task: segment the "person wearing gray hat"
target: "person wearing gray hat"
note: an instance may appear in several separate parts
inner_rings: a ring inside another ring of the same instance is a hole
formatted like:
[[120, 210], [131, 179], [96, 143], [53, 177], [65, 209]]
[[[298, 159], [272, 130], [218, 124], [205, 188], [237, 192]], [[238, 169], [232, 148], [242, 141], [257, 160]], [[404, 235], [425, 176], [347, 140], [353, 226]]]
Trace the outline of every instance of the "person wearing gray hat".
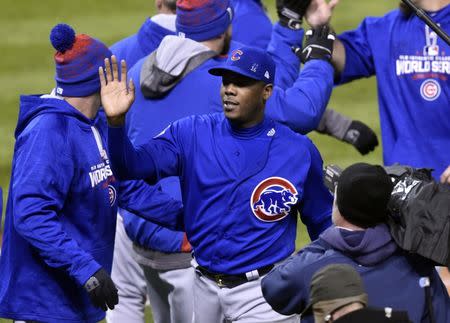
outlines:
[[[335, 193], [332, 215], [333, 226], [322, 233], [319, 238], [279, 265], [263, 278], [261, 285], [264, 297], [273, 309], [283, 314], [302, 313], [310, 302], [309, 288], [313, 275], [322, 268], [330, 264], [341, 263], [353, 266], [361, 276], [369, 299], [368, 305], [380, 308], [388, 307], [406, 311], [413, 322], [434, 322], [450, 322], [450, 300], [447, 292], [434, 267], [424, 261], [413, 263], [413, 259], [400, 249], [394, 241], [386, 223], [388, 218], [387, 207], [392, 188], [389, 176], [381, 166], [362, 163], [357, 163], [346, 168], [340, 175]], [[313, 322], [313, 317], [304, 312], [302, 316], [302, 323]], [[336, 281], [327, 285], [338, 284], [342, 277], [337, 275]], [[423, 274], [425, 268], [430, 279], [424, 279]], [[426, 297], [428, 288], [431, 290], [430, 297]], [[429, 299], [433, 310], [431, 310], [427, 298]]]
[[315, 323], [336, 322], [361, 322], [363, 319], [365, 323], [374, 322], [380, 323], [384, 322], [401, 323], [409, 323], [410, 321], [406, 312], [398, 311], [394, 311], [389, 306], [383, 309], [367, 308], [368, 296], [364, 288], [363, 282], [359, 274], [352, 266], [345, 264], [333, 264], [325, 267], [316, 272], [312, 278], [310, 286], [310, 300], [309, 304], [301, 314], [303, 316], [313, 313]]

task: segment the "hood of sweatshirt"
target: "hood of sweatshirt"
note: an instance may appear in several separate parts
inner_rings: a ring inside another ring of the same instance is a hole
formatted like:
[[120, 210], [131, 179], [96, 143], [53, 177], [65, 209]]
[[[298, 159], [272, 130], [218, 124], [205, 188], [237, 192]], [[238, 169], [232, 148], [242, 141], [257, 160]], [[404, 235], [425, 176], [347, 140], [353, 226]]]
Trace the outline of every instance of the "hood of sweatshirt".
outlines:
[[160, 98], [166, 95], [174, 87], [190, 72], [207, 60], [217, 55], [217, 53], [200, 43], [187, 38], [183, 38], [176, 36], [169, 35], [164, 38], [157, 49], [145, 59], [140, 74], [140, 87], [143, 94], [146, 98]]
[[93, 120], [90, 119], [85, 116], [75, 108], [64, 100], [55, 96], [47, 95], [22, 95], [20, 98], [20, 103], [18, 121], [15, 131], [15, 138], [17, 138], [31, 121], [36, 117], [42, 114], [51, 113], [62, 114], [71, 117], [76, 118], [80, 123], [90, 127], [96, 123], [98, 116]]
[[374, 227], [359, 231], [352, 231], [342, 228], [333, 226], [322, 233], [320, 237], [335, 249], [353, 259], [358, 263], [365, 266], [372, 266], [382, 262], [396, 252], [398, 248], [391, 236], [388, 226], [383, 224]]

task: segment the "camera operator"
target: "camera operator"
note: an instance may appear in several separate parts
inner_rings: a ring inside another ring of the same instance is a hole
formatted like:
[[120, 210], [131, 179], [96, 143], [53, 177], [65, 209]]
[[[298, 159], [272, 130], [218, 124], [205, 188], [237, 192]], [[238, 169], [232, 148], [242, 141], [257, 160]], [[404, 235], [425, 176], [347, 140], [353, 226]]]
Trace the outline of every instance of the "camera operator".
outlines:
[[[387, 207], [392, 191], [391, 179], [382, 167], [358, 162], [344, 170], [340, 176], [336, 186], [332, 218], [334, 225], [321, 234], [318, 239], [272, 270], [262, 281], [262, 288], [264, 296], [273, 309], [285, 315], [302, 312], [308, 302], [308, 291], [312, 275], [322, 267], [334, 263], [345, 263], [354, 267], [362, 277], [369, 299], [369, 305], [377, 307], [391, 307], [398, 310], [405, 310], [413, 322], [450, 322], [450, 301], [446, 290], [432, 264], [423, 263], [418, 266], [395, 244], [387, 224]], [[423, 278], [418, 267], [423, 275], [423, 268], [427, 268], [430, 287], [426, 288], [428, 280]], [[313, 317], [302, 317], [302, 323], [313, 322]], [[429, 288], [432, 296], [426, 297]], [[431, 299], [431, 304], [426, 302]]]

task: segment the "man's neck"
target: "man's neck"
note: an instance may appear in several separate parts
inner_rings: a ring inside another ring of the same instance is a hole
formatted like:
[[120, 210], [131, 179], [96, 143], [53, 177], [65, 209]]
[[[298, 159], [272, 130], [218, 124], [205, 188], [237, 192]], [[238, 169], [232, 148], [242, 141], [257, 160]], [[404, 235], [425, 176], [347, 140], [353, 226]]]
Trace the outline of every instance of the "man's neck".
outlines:
[[97, 113], [100, 106], [100, 102], [98, 94], [96, 94], [86, 97], [64, 97], [65, 100], [71, 105], [85, 116], [90, 119], [94, 119]]
[[445, 7], [450, 4], [450, 0], [420, 0], [419, 3], [420, 7], [426, 11], [430, 12], [434, 12], [439, 10]]

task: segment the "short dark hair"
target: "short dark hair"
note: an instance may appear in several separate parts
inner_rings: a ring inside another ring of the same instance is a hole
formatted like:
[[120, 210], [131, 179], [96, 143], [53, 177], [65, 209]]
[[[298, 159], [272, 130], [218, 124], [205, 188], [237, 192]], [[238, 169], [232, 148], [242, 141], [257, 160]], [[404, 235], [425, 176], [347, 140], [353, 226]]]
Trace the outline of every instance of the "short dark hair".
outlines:
[[177, 0], [163, 0], [163, 2], [164, 6], [165, 6], [169, 9], [174, 12], [176, 12], [176, 6]]

